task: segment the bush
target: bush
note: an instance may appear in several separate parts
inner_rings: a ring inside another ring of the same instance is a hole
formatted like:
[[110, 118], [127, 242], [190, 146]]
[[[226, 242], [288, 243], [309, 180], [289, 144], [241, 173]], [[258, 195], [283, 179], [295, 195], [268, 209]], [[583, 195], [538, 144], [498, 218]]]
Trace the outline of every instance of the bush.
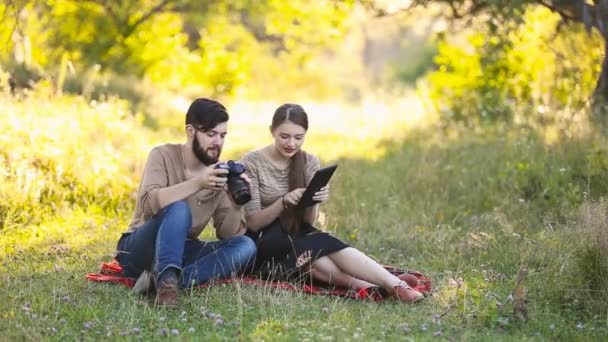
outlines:
[[88, 102], [82, 98], [70, 96], [54, 97], [51, 87], [40, 82], [32, 93], [20, 102], [8, 96], [0, 96], [0, 130], [6, 133], [0, 136], [0, 193], [4, 194], [0, 200], [0, 230], [12, 226], [18, 226], [38, 223], [47, 215], [94, 207], [104, 212], [112, 213], [122, 206], [131, 205], [130, 197], [137, 184], [143, 162], [151, 145], [152, 135], [141, 126], [141, 118], [131, 115], [126, 102], [111, 99], [106, 102]]
[[[580, 25], [570, 25], [558, 30], [559, 17], [545, 8], [530, 7], [523, 16], [523, 24], [512, 22], [500, 27], [489, 27], [484, 24], [475, 32], [468, 35], [466, 44], [462, 46], [444, 39], [440, 40], [435, 61], [438, 70], [429, 74], [431, 100], [435, 108], [446, 121], [457, 121], [472, 125], [481, 122], [493, 121], [512, 122], [545, 126], [557, 122], [562, 114], [570, 117], [580, 109], [587, 106], [588, 99], [594, 89], [602, 58], [601, 39], [597, 33], [587, 34]], [[562, 111], [563, 107], [574, 109], [569, 111]]]
[[580, 208], [577, 214], [577, 224], [575, 227], [577, 230], [579, 248], [575, 256], [580, 276], [584, 281], [586, 288], [592, 293], [596, 293], [608, 300], [608, 201], [603, 198], [598, 201], [589, 201], [584, 203]]

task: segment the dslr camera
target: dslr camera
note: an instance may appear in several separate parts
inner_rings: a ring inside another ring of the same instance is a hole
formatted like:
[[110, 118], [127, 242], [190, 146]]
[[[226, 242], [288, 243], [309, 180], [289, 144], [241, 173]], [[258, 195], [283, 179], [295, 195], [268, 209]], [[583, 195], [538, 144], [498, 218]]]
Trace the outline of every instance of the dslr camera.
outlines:
[[247, 170], [244, 165], [232, 160], [227, 161], [229, 162], [217, 164], [216, 167], [218, 169], [223, 169], [228, 170], [228, 174], [221, 176], [227, 177], [228, 190], [236, 204], [242, 205], [250, 201], [251, 195], [249, 184], [243, 179], [239, 176]]

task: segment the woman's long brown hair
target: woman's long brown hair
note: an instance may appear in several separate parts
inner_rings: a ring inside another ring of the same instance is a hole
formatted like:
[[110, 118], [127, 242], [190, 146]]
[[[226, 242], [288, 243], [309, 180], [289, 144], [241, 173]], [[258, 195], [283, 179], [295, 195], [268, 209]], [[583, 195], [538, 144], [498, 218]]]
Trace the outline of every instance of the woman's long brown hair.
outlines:
[[[296, 104], [284, 104], [276, 109], [272, 120], [271, 129], [273, 130], [283, 123], [289, 121], [308, 130], [308, 118], [307, 114], [301, 106]], [[306, 153], [301, 149], [291, 157], [289, 169], [288, 182], [288, 191], [290, 192], [298, 188], [302, 188], [306, 187], [306, 178], [305, 174], [306, 168]], [[288, 232], [292, 235], [296, 234], [300, 229], [304, 219], [305, 208], [289, 207], [283, 211], [280, 217], [280, 221], [283, 226], [287, 228]]]

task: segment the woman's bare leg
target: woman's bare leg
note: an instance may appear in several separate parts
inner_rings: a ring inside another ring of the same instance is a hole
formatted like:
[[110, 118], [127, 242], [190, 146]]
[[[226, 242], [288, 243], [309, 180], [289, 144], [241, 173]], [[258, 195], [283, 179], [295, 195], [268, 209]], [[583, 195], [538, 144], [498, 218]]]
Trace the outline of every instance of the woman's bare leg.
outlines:
[[350, 247], [330, 254], [327, 257], [332, 260], [335, 265], [345, 273], [347, 273], [357, 278], [382, 287], [386, 289], [390, 289], [402, 283], [401, 280], [389, 272], [382, 266], [355, 248]]
[[312, 264], [311, 271], [311, 275], [316, 279], [337, 286], [355, 289], [360, 289], [374, 286], [374, 284], [356, 278], [346, 273], [339, 268], [329, 257], [325, 256], [318, 259]]

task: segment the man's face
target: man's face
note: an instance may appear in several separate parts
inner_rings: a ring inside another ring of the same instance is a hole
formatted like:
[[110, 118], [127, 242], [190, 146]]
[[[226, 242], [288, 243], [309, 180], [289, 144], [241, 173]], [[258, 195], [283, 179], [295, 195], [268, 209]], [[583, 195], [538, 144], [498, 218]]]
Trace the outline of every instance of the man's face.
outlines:
[[200, 162], [207, 166], [211, 165], [218, 162], [223, 146], [226, 134], [227, 134], [227, 121], [219, 124], [215, 127], [204, 132], [195, 129], [192, 146], [192, 150], [194, 154]]

